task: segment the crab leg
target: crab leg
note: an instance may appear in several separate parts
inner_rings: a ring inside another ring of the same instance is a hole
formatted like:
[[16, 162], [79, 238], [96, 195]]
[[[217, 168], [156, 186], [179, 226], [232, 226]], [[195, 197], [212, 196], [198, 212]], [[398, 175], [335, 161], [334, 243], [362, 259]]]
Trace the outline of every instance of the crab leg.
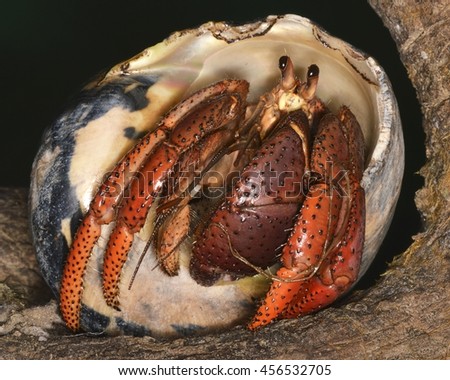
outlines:
[[[60, 295], [60, 306], [63, 317], [68, 327], [74, 331], [79, 329], [79, 324], [83, 278], [89, 258], [101, 232], [101, 225], [110, 223], [114, 218], [119, 207], [119, 217], [109, 243], [105, 259], [107, 267], [104, 274], [107, 284], [108, 302], [114, 304], [117, 297], [116, 287], [118, 282], [119, 273], [133, 240], [132, 234], [140, 230], [145, 222], [146, 217], [155, 197], [160, 191], [164, 181], [182, 153], [211, 131], [224, 127], [241, 117], [248, 89], [248, 82], [240, 80], [225, 80], [201, 90], [180, 103], [165, 116], [156, 130], [147, 134], [124, 158], [116, 167], [101, 186], [91, 203], [90, 208], [83, 220], [69, 251], [61, 282]], [[129, 187], [129, 196], [123, 199], [124, 190]]]
[[112, 171], [104, 182], [91, 202], [90, 207], [76, 233], [66, 260], [60, 287], [60, 306], [63, 318], [69, 328], [75, 331], [79, 329], [79, 317], [81, 305], [80, 301], [82, 292], [83, 277], [93, 248], [101, 234], [101, 225], [110, 223], [114, 218], [117, 206], [123, 195], [123, 187], [127, 186], [133, 174], [139, 167], [142, 161], [151, 150], [165, 138], [164, 131], [158, 129], [143, 138]]

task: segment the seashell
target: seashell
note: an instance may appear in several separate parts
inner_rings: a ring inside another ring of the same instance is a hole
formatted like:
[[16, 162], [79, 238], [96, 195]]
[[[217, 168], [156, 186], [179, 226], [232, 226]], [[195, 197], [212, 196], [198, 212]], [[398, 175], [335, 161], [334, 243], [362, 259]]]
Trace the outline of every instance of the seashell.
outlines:
[[[195, 29], [176, 32], [165, 40], [130, 59], [113, 67], [106, 75], [86, 86], [77, 98], [47, 130], [33, 166], [30, 199], [32, 234], [42, 275], [57, 296], [65, 257], [80, 218], [87, 211], [91, 199], [106, 172], [130, 149], [145, 132], [153, 128], [162, 115], [175, 104], [193, 92], [214, 82], [226, 78], [246, 79], [250, 84], [249, 102], [256, 102], [259, 96], [277, 83], [279, 75], [277, 63], [280, 56], [289, 55], [295, 64], [298, 76], [304, 78], [307, 67], [314, 62], [320, 67], [319, 97], [335, 112], [341, 105], [348, 105], [362, 126], [367, 150], [366, 167], [362, 183], [366, 193], [366, 237], [360, 277], [365, 273], [376, 254], [389, 227], [400, 190], [404, 161], [403, 137], [397, 102], [386, 74], [376, 61], [347, 43], [329, 34], [308, 19], [296, 15], [268, 16], [265, 20], [236, 27], [222, 22], [209, 22]], [[94, 332], [145, 334], [157, 336], [176, 336], [221, 330], [248, 320], [255, 310], [255, 300], [264, 294], [269, 284], [259, 276], [203, 288], [190, 278], [187, 268], [188, 246], [184, 247], [180, 275], [170, 278], [155, 268], [155, 258], [151, 251], [144, 260], [132, 288], [128, 289], [132, 273], [152, 229], [151, 214], [147, 225], [138, 235], [125, 267], [121, 282], [121, 312], [108, 307], [103, 299], [100, 276], [103, 253], [111, 226], [103, 226], [102, 235], [92, 255], [85, 278], [81, 324], [84, 330]]]

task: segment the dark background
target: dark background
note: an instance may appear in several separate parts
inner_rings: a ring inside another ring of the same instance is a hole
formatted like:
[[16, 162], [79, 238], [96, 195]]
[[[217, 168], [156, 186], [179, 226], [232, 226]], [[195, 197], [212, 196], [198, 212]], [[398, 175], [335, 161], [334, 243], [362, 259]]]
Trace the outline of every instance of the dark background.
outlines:
[[403, 189], [393, 224], [372, 271], [377, 274], [385, 268], [386, 263], [410, 244], [412, 235], [420, 230], [420, 219], [413, 202], [414, 193], [421, 186], [421, 179], [416, 173], [424, 162], [423, 133], [421, 127], [421, 114], [414, 92], [389, 33], [371, 7], [363, 0], [336, 1], [332, 0], [280, 0], [250, 2], [242, 0], [210, 1], [155, 1], [147, 0], [107, 1], [15, 0], [2, 5], [0, 17], [1, 58], [0, 63], [1, 89], [1, 167], [0, 186], [28, 186], [32, 160], [38, 148], [43, 130], [56, 118], [72, 95], [94, 75], [162, 40], [174, 31], [194, 27], [211, 20], [223, 20], [239, 24], [263, 18], [270, 14], [295, 13], [312, 19], [329, 32], [349, 42], [377, 59], [390, 77], [399, 103], [404, 129], [406, 149], [406, 167]]

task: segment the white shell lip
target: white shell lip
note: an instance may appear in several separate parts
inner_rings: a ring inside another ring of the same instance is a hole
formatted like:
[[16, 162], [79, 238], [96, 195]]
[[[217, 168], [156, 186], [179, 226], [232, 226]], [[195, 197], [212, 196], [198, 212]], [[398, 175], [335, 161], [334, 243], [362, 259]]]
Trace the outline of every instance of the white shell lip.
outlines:
[[173, 101], [185, 96], [220, 79], [229, 78], [247, 79], [250, 84], [249, 100], [254, 101], [277, 82], [279, 75], [277, 66], [278, 58], [283, 55], [289, 55], [293, 61], [299, 77], [304, 78], [307, 67], [314, 62], [320, 69], [318, 95], [333, 112], [343, 105], [347, 105], [357, 117], [365, 135], [367, 163], [362, 184], [366, 191], [367, 218], [365, 251], [360, 276], [364, 274], [377, 252], [390, 224], [399, 194], [404, 167], [404, 147], [401, 123], [397, 102], [387, 75], [375, 60], [346, 42], [329, 34], [307, 18], [292, 14], [278, 16], [269, 16], [264, 20], [239, 26], [232, 26], [224, 22], [208, 22], [195, 29], [176, 32], [162, 42], [145, 50], [138, 55], [112, 68], [103, 80], [107, 81], [122, 75], [162, 75], [160, 82], [172, 89]]

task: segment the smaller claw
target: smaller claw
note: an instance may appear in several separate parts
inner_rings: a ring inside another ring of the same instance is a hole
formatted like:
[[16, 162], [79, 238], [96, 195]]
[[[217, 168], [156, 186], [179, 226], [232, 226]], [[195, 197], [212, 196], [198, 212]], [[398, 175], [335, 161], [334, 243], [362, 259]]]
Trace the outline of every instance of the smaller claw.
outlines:
[[282, 281], [282, 279], [288, 280], [294, 278], [299, 275], [295, 271], [283, 267], [278, 270], [276, 277], [280, 279], [276, 279], [272, 282], [271, 287], [261, 305], [252, 320], [248, 325], [248, 328], [253, 331], [264, 326], [269, 324], [279, 316], [283, 314], [299, 291], [302, 283], [298, 281]]

